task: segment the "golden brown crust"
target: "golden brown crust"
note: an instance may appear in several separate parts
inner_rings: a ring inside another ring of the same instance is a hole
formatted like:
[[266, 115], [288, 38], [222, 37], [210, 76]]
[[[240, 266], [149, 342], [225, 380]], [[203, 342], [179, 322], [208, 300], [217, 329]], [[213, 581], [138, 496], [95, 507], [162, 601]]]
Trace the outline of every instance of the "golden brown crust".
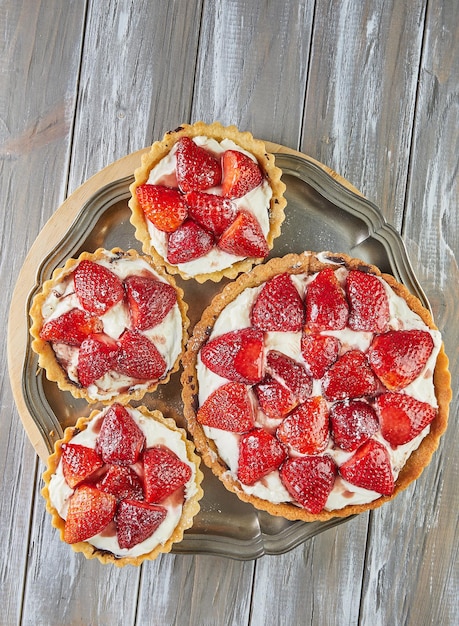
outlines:
[[300, 507], [290, 503], [274, 504], [243, 491], [238, 481], [232, 477], [226, 465], [219, 457], [215, 444], [207, 438], [202, 427], [195, 417], [198, 407], [198, 384], [196, 368], [196, 361], [199, 350], [211, 334], [216, 319], [225, 307], [247, 288], [257, 286], [279, 273], [287, 272], [293, 274], [305, 273], [311, 274], [327, 267], [337, 268], [337, 264], [350, 269], [358, 269], [380, 276], [391, 286], [395, 293], [405, 299], [409, 307], [432, 329], [437, 329], [430, 313], [422, 305], [420, 301], [390, 275], [384, 274], [375, 266], [353, 258], [345, 254], [323, 253], [321, 258], [330, 258], [330, 263], [319, 260], [314, 252], [306, 252], [301, 254], [289, 254], [281, 258], [275, 258], [263, 265], [255, 267], [250, 273], [241, 276], [234, 282], [227, 285], [214, 299], [203, 313], [201, 319], [196, 325], [187, 345], [187, 350], [183, 358], [182, 391], [185, 418], [196, 445], [205, 463], [224, 484], [228, 490], [236, 494], [240, 499], [251, 503], [257, 508], [290, 520], [317, 521], [325, 521], [335, 517], [345, 517], [376, 508], [394, 498], [414, 480], [419, 477], [423, 470], [429, 463], [442, 435], [446, 429], [448, 418], [448, 408], [451, 398], [450, 375], [448, 369], [448, 360], [442, 344], [437, 360], [434, 375], [434, 383], [439, 409], [428, 434], [422, 441], [418, 449], [413, 452], [400, 473], [393, 494], [389, 496], [382, 496], [373, 502], [362, 505], [351, 505], [341, 509], [312, 514]]
[[[174, 544], [182, 541], [184, 532], [192, 526], [194, 517], [200, 510], [199, 502], [204, 494], [201, 486], [203, 475], [200, 469], [200, 457], [196, 455], [194, 446], [187, 438], [185, 430], [177, 427], [173, 419], [164, 417], [160, 411], [150, 411], [143, 406], [135, 407], [148, 419], [156, 420], [171, 430], [179, 432], [186, 447], [188, 460], [195, 465], [195, 478], [196, 492], [185, 501], [180, 519], [172, 534], [164, 544], [159, 544], [149, 553], [135, 557], [117, 557], [112, 553], [98, 549], [87, 541], [70, 544], [71, 548], [76, 552], [82, 552], [87, 559], [97, 558], [103, 564], [111, 563], [119, 567], [127, 565], [139, 565], [146, 560], [154, 560], [159, 554], [170, 552]], [[61, 456], [62, 445], [68, 442], [79, 432], [86, 429], [89, 422], [100, 415], [100, 411], [94, 410], [88, 418], [83, 417], [79, 418], [75, 426], [66, 428], [62, 439], [55, 443], [54, 451], [47, 460], [47, 468], [42, 477], [45, 484], [41, 491], [46, 503], [46, 508], [52, 517], [52, 525], [59, 530], [61, 540], [64, 541], [65, 520], [61, 517], [50, 501], [49, 486], [52, 475], [56, 472]]]
[[271, 187], [273, 193], [270, 204], [270, 229], [266, 239], [270, 251], [273, 246], [274, 239], [280, 235], [281, 225], [285, 218], [284, 211], [286, 200], [283, 195], [286, 189], [285, 185], [281, 180], [282, 171], [275, 164], [274, 155], [267, 153], [264, 142], [254, 138], [250, 132], [241, 132], [234, 126], [223, 127], [218, 121], [208, 125], [202, 122], [197, 122], [191, 125], [183, 124], [178, 128], [165, 134], [162, 140], [154, 143], [148, 153], [142, 155], [140, 167], [134, 172], [135, 180], [130, 187], [131, 197], [129, 204], [131, 211], [131, 222], [135, 229], [135, 236], [142, 244], [143, 251], [153, 257], [156, 263], [165, 266], [168, 272], [181, 275], [185, 279], [192, 278], [200, 283], [210, 280], [218, 282], [224, 277], [234, 279], [239, 273], [249, 271], [254, 264], [262, 263], [263, 258], [249, 258], [236, 262], [228, 268], [191, 277], [166, 261], [152, 245], [148, 231], [147, 222], [143, 212], [137, 200], [135, 191], [138, 186], [146, 183], [152, 168], [169, 153], [174, 144], [182, 137], [186, 136], [191, 137], [204, 136], [213, 138], [219, 142], [226, 138], [231, 140], [255, 156]]
[[[37, 354], [39, 367], [45, 370], [48, 380], [55, 382], [62, 391], [69, 391], [76, 398], [83, 398], [92, 403], [101, 401], [104, 405], [115, 401], [124, 404], [134, 400], [141, 400], [146, 393], [154, 391], [160, 385], [168, 382], [171, 375], [179, 369], [181, 357], [185, 347], [188, 335], [189, 320], [187, 316], [188, 306], [184, 300], [183, 290], [177, 286], [174, 278], [168, 275], [161, 266], [157, 267], [151, 257], [141, 255], [135, 250], [124, 251], [119, 248], [115, 248], [109, 251], [99, 247], [94, 253], [84, 252], [76, 259], [68, 259], [63, 267], [55, 270], [51, 278], [43, 283], [41, 291], [34, 297], [30, 311], [31, 323], [30, 333], [33, 337], [32, 348]], [[141, 259], [150, 265], [153, 272], [173, 286], [177, 294], [177, 302], [182, 320], [182, 337], [181, 352], [177, 357], [172, 367], [161, 380], [152, 382], [148, 388], [141, 388], [119, 394], [118, 396], [100, 400], [92, 398], [88, 393], [86, 388], [79, 386], [70, 380], [58, 362], [50, 343], [40, 338], [40, 332], [44, 321], [42, 313], [42, 306], [55, 286], [73, 272], [80, 262], [84, 260], [96, 261], [106, 259], [108, 255], [115, 255], [128, 259]]]

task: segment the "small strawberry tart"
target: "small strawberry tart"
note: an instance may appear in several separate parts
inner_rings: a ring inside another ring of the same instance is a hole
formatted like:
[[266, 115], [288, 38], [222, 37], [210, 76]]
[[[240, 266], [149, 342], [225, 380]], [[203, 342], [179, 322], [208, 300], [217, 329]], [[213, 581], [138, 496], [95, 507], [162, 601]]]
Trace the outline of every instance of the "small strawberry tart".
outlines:
[[239, 132], [234, 126], [224, 127], [218, 123], [208, 125], [198, 122], [192, 125], [185, 124], [173, 131], [166, 133], [162, 141], [155, 142], [148, 153], [143, 155], [141, 166], [135, 172], [135, 181], [130, 188], [132, 196], [129, 204], [132, 212], [131, 221], [146, 253], [152, 255], [157, 263], [164, 264], [169, 272], [178, 273], [184, 278], [203, 282], [209, 279], [218, 282], [224, 276], [233, 278], [260, 262], [267, 256], [280, 232], [286, 202], [283, 196], [285, 186], [281, 181], [281, 170], [275, 166], [273, 155], [267, 153], [265, 144], [247, 132]]
[[192, 526], [193, 520], [200, 508], [202, 473], [199, 468], [200, 461], [184, 430], [177, 428], [173, 420], [165, 418], [160, 411], [149, 411], [144, 407], [135, 408], [115, 403], [99, 411], [93, 411], [89, 418], [80, 418], [74, 427], [66, 428], [63, 439], [55, 443], [55, 452], [49, 457], [46, 471], [43, 476], [45, 485], [42, 491], [54, 526], [60, 530], [61, 539], [90, 559], [97, 558], [102, 562], [123, 566], [127, 564], [138, 565], [146, 559], [154, 559], [161, 553], [169, 552], [174, 544], [182, 540], [184, 531]]
[[204, 312], [188, 343], [182, 378], [185, 415], [196, 445], [208, 465], [228, 489], [260, 509], [293, 520], [313, 521], [354, 514], [379, 506], [394, 497], [416, 479], [428, 463], [446, 427], [451, 391], [447, 360], [440, 335], [428, 311], [394, 278], [363, 262], [342, 254], [306, 253], [274, 259], [229, 283]]
[[74, 397], [82, 397], [91, 402], [116, 400], [125, 403], [132, 399], [138, 400], [147, 392], [168, 381], [172, 372], [176, 371], [187, 337], [188, 320], [182, 291], [176, 286], [175, 281], [160, 268], [155, 267], [151, 258], [139, 255], [136, 251], [109, 250], [100, 249], [93, 253], [82, 253], [79, 259], [69, 259], [63, 268], [57, 269], [50, 280], [45, 282], [40, 293], [35, 297], [30, 312], [32, 320], [31, 333], [34, 338], [32, 347], [39, 357], [39, 366], [45, 369], [48, 379], [57, 382], [60, 389], [70, 391]]

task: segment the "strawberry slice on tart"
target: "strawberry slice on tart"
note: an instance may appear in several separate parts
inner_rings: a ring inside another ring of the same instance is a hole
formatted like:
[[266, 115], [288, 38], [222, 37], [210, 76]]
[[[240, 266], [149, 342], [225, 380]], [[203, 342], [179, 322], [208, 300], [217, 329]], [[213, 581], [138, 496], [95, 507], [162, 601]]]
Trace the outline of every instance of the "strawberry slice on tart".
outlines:
[[193, 261], [202, 257], [208, 253], [214, 247], [214, 235], [193, 220], [189, 218], [178, 228], [169, 234], [168, 241], [167, 259], [171, 264], [176, 265]]
[[190, 137], [182, 137], [177, 143], [176, 157], [177, 161], [176, 168], [177, 180], [180, 190], [184, 193], [192, 191], [202, 191], [216, 186], [220, 184], [222, 179], [222, 171], [220, 161], [202, 147], [198, 146]]
[[186, 201], [188, 208], [188, 215], [196, 222], [206, 229], [213, 233], [216, 238], [220, 237], [223, 233], [232, 223], [235, 219], [237, 214], [237, 206], [229, 199], [213, 194], [202, 192], [193, 191], [186, 194]]
[[263, 175], [257, 162], [252, 159], [242, 152], [235, 150], [228, 150], [223, 153], [222, 158], [223, 179], [222, 180], [222, 196], [229, 198], [238, 198], [244, 196], [262, 183]]
[[145, 444], [146, 439], [144, 434], [132, 417], [128, 410], [122, 405], [115, 403], [109, 407], [104, 416], [98, 437], [96, 449], [101, 456], [104, 462], [109, 464], [130, 465], [135, 464], [138, 460]]
[[124, 291], [122, 283], [117, 275], [99, 263], [94, 262], [90, 260], [82, 260], [78, 265], [74, 272], [73, 278], [74, 282], [75, 292], [81, 304], [86, 311], [99, 315], [103, 315], [112, 307], [123, 300], [124, 296]]
[[168, 283], [162, 282], [151, 276], [143, 276], [131, 275], [126, 278], [124, 282], [129, 309], [130, 320], [132, 327], [141, 330], [147, 330], [161, 323], [177, 301], [177, 295], [175, 289]]
[[68, 510], [65, 524], [64, 535], [64, 541], [71, 544], [78, 543], [86, 540], [103, 531], [114, 518], [116, 512], [117, 500], [114, 495], [104, 492], [91, 485], [84, 484], [76, 488], [73, 494], [69, 499]]
[[296, 332], [302, 329], [304, 322], [304, 309], [303, 302], [289, 274], [285, 273], [274, 277], [265, 283], [260, 293], [252, 306], [251, 315], [251, 321], [252, 325], [266, 332], [274, 332], [278, 331], [287, 332]]
[[354, 270], [349, 272], [346, 278], [346, 292], [349, 305], [349, 318], [348, 325], [352, 330], [361, 331], [367, 331], [381, 333], [387, 331], [390, 316], [389, 305], [387, 294], [382, 282], [375, 275], [360, 271]]
[[240, 210], [234, 220], [223, 233], [218, 241], [218, 247], [222, 250], [228, 253], [236, 256], [262, 258], [266, 257], [269, 252], [269, 248], [264, 234], [258, 221], [254, 215], [244, 210]]
[[168, 510], [161, 506], [150, 504], [133, 499], [125, 499], [120, 502], [117, 510], [116, 521], [116, 530], [118, 542], [121, 549], [130, 549], [149, 538], [156, 531], [166, 518]]
[[391, 495], [394, 490], [394, 479], [388, 451], [380, 442], [370, 439], [357, 449], [353, 456], [339, 467], [339, 472], [344, 479], [356, 486], [385, 495]]
[[167, 233], [175, 231], [185, 220], [188, 214], [187, 206], [183, 195], [177, 190], [166, 186], [146, 184], [140, 186], [136, 189], [137, 197], [147, 219], [159, 230]]
[[208, 397], [199, 409], [197, 416], [197, 420], [203, 425], [228, 431], [235, 432], [245, 432], [254, 428], [254, 414], [253, 405], [246, 385], [238, 382], [229, 382], [219, 387], [212, 393]]
[[425, 402], [420, 401], [413, 397], [403, 393], [390, 392], [380, 395], [376, 400], [376, 408], [381, 426], [381, 435], [393, 446], [398, 446], [409, 442], [422, 432], [435, 418], [437, 414], [437, 409]]
[[308, 456], [293, 458], [289, 458], [283, 465], [280, 471], [280, 476], [283, 484], [293, 499], [297, 502], [309, 512], [313, 514], [318, 514], [324, 509], [326, 502], [334, 484], [337, 471], [336, 465], [332, 459], [326, 455], [322, 456]]
[[237, 474], [239, 481], [246, 485], [251, 485], [279, 467], [286, 457], [286, 452], [284, 447], [273, 435], [262, 429], [255, 429], [242, 435], [240, 440], [239, 449], [239, 458]]
[[63, 445], [62, 450], [62, 465], [64, 478], [69, 486], [73, 488], [89, 478], [98, 470], [103, 467], [104, 463], [100, 455], [93, 449], [83, 445], [68, 443]]
[[341, 330], [345, 328], [347, 323], [349, 312], [348, 306], [344, 292], [332, 268], [325, 268], [319, 272], [308, 286], [305, 300], [306, 306], [306, 329], [312, 332], [317, 332], [331, 330]]
[[144, 475], [145, 501], [151, 503], [158, 503], [162, 501], [188, 482], [191, 476], [191, 469], [189, 465], [183, 461], [169, 449], [159, 445], [145, 450], [143, 455]]
[[91, 334], [102, 332], [103, 328], [103, 324], [99, 317], [77, 308], [74, 308], [56, 318], [53, 318], [43, 324], [40, 334], [40, 338], [46, 341], [63, 343], [72, 346], [80, 346], [83, 341]]

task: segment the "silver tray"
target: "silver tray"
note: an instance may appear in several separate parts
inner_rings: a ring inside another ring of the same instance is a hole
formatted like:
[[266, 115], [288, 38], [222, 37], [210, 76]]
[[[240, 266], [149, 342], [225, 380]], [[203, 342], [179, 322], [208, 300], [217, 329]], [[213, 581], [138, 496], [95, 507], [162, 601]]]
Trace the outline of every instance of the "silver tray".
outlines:
[[[415, 276], [400, 236], [384, 219], [379, 209], [369, 201], [341, 184], [316, 163], [295, 155], [278, 153], [275, 162], [283, 171], [283, 179], [287, 187], [286, 195], [288, 203], [281, 236], [276, 240], [271, 256], [282, 256], [290, 252], [300, 253], [306, 250], [343, 252], [378, 266], [382, 271], [390, 273], [420, 299], [428, 309], [429, 304]], [[337, 519], [326, 522], [292, 522], [258, 511], [226, 490], [210, 471], [204, 468], [204, 497], [193, 527], [186, 532], [182, 542], [174, 546], [173, 553], [205, 553], [245, 560], [254, 559], [263, 555], [284, 553], [316, 535], [348, 520]], [[84, 250], [92, 251], [99, 247], [141, 250], [129, 220], [131, 214], [127, 204], [132, 176], [110, 182], [88, 199], [65, 236], [43, 260], [37, 271], [36, 284], [28, 297], [27, 308], [43, 282], [70, 257], [78, 256]], [[79, 416], [88, 414], [95, 406], [88, 407], [86, 401], [74, 399], [69, 392], [62, 392], [41, 373], [37, 376], [37, 356], [27, 346], [22, 375], [22, 393], [25, 404], [50, 452], [67, 425], [73, 425]], [[184, 426], [179, 372], [172, 376], [170, 381], [141, 402], [152, 409], [158, 408]], [[185, 293], [192, 328], [209, 302], [225, 283], [199, 285], [193, 281], [177, 280]]]

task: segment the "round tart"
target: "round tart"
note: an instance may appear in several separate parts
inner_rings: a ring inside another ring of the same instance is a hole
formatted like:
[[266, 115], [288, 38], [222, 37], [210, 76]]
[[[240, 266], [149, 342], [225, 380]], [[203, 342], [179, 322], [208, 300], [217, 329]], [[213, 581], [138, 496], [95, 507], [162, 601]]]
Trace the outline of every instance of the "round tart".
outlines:
[[180, 359], [187, 337], [188, 320], [182, 292], [162, 268], [157, 268], [150, 257], [140, 255], [134, 250], [127, 251], [98, 249], [95, 253], [82, 253], [79, 258], [68, 260], [63, 268], [56, 269], [51, 279], [45, 282], [40, 293], [34, 298], [30, 313], [32, 320], [31, 333], [34, 338], [32, 347], [39, 357], [39, 366], [45, 369], [48, 379], [57, 382], [60, 389], [70, 391], [74, 397], [82, 397], [91, 402], [101, 401], [106, 403], [115, 400], [125, 403], [132, 399], [138, 400], [148, 391], [154, 391], [159, 383], [165, 383], [178, 368]]
[[273, 259], [227, 285], [204, 312], [187, 345], [182, 378], [185, 415], [190, 430], [205, 462], [230, 491], [262, 510], [293, 520], [314, 521], [359, 513], [389, 501], [419, 476], [433, 454], [446, 427], [451, 392], [447, 358], [431, 315], [405, 287], [375, 267], [342, 254], [304, 252]]
[[42, 490], [54, 526], [59, 529], [61, 538], [77, 552], [83, 552], [87, 559], [97, 558], [103, 563], [112, 563], [118, 566], [138, 565], [146, 559], [152, 560], [162, 553], [169, 552], [174, 544], [182, 540], [184, 531], [192, 526], [193, 520], [200, 508], [202, 473], [199, 468], [200, 461], [184, 430], [177, 428], [173, 420], [165, 418], [160, 411], [149, 411], [143, 406], [135, 408], [115, 403], [99, 411], [93, 411], [89, 418], [80, 418], [74, 427], [66, 428], [63, 439], [55, 443], [55, 451], [49, 458], [43, 478], [46, 484]]
[[157, 263], [164, 264], [168, 271], [203, 282], [209, 279], [218, 282], [223, 276], [233, 278], [260, 262], [267, 256], [280, 232], [286, 201], [283, 196], [285, 186], [281, 181], [281, 170], [275, 166], [273, 155], [267, 153], [265, 144], [247, 132], [239, 132], [235, 126], [224, 127], [218, 123], [207, 125], [201, 121], [191, 125], [185, 124], [165, 134], [162, 141], [155, 142], [148, 153], [143, 155], [141, 165], [135, 172], [135, 180], [130, 188], [132, 196], [129, 204], [132, 211], [131, 222], [135, 228], [137, 239], [142, 242], [144, 252], [152, 255]]

